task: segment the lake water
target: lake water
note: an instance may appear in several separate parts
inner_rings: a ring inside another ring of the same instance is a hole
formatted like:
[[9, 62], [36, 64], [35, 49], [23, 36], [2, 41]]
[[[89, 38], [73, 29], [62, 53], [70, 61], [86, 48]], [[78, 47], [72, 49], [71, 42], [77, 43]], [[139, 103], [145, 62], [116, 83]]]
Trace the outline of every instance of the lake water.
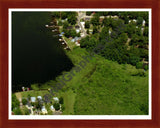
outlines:
[[51, 14], [50, 12], [12, 12], [12, 90], [15, 91], [21, 90], [22, 85], [23, 86], [29, 86], [33, 83], [43, 83], [45, 82], [53, 79], [63, 71], [67, 71], [71, 69], [73, 65], [69, 58], [65, 55], [65, 53], [58, 40], [60, 38], [57, 36], [52, 36], [57, 34], [56, 33], [52, 33], [51, 29], [45, 27], [45, 25], [50, 23], [52, 19]]

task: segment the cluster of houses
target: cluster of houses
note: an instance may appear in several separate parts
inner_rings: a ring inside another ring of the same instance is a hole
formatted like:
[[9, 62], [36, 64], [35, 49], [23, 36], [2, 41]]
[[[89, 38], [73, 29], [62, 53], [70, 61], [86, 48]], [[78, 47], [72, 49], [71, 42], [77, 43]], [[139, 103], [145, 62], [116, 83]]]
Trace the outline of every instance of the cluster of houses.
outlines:
[[[42, 97], [41, 96], [37, 96], [37, 98], [35, 97], [30, 97], [30, 101], [28, 98], [27, 100], [27, 104], [25, 105], [29, 111], [30, 113], [30, 115], [34, 115], [47, 114], [48, 112], [48, 111], [45, 106], [44, 102], [47, 103], [49, 103], [49, 101], [43, 101]], [[36, 109], [35, 105], [32, 105], [32, 103], [34, 103], [38, 102], [38, 101], [42, 103], [42, 105], [40, 110], [36, 110], [35, 107]], [[49, 109], [53, 112], [57, 112], [56, 111], [53, 105], [50, 105]], [[53, 101], [57, 103], [59, 103], [59, 98], [57, 97], [53, 97]], [[60, 106], [60, 110], [58, 111], [60, 115], [62, 113], [61, 110], [61, 104]]]
[[[71, 42], [74, 42], [76, 46], [80, 46], [80, 42], [81, 38], [85, 37], [86, 33], [85, 35], [86, 31], [85, 26], [85, 22], [89, 21], [94, 17], [92, 16], [96, 13], [94, 12], [89, 16], [85, 15], [82, 17], [80, 18], [82, 19], [78, 25], [73, 26], [69, 26], [68, 25], [67, 30], [70, 30], [75, 29], [76, 31], [76, 33], [80, 33], [80, 37], [76, 37], [72, 38], [72, 37], [69, 38]], [[64, 39], [63, 37], [64, 33], [65, 32], [61, 32], [61, 33], [57, 35], [61, 38], [59, 40], [64, 47], [64, 49], [67, 49], [71, 50], [70, 49], [67, 43]], [[115, 19], [119, 19], [120, 18], [116, 15], [112, 16], [108, 15], [109, 16], [100, 16], [99, 18], [99, 22], [104, 22], [102, 21], [106, 18], [111, 18], [117, 20]], [[145, 20], [144, 19], [142, 23], [141, 30], [143, 33], [145, 25]], [[132, 19], [131, 21], [130, 19], [128, 23], [136, 22], [135, 23], [138, 21], [136, 19]], [[89, 28], [88, 30], [90, 35], [91, 34], [93, 33], [93, 29]], [[54, 25], [48, 26], [50, 25], [45, 25], [46, 27], [50, 28], [54, 27], [53, 28], [56, 26]], [[63, 20], [61, 20], [62, 23], [68, 20], [67, 18]], [[58, 29], [54, 29], [54, 30], [51, 31], [53, 32], [58, 31], [56, 30]], [[109, 30], [109, 34], [111, 34], [111, 32], [113, 31]], [[57, 25], [59, 21], [57, 19]], [[138, 28], [138, 26], [135, 27]], [[85, 34], [84, 32], [85, 30]]]

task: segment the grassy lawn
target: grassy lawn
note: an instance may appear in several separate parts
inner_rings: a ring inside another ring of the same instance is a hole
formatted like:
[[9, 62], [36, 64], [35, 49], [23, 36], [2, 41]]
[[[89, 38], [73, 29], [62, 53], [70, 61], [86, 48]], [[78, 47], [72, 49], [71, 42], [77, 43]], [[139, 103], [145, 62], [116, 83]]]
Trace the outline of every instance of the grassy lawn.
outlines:
[[63, 98], [64, 100], [65, 109], [63, 113], [63, 115], [73, 115], [74, 113], [74, 106], [75, 98], [76, 94], [71, 90], [67, 90], [67, 91], [60, 94]]
[[71, 42], [71, 40], [65, 37], [64, 38], [66, 42], [67, 40], [67, 43], [70, 49], [73, 50], [73, 49], [76, 45], [75, 46], [75, 42]]
[[49, 93], [47, 90], [37, 91], [32, 90], [30, 91], [21, 92], [21, 94], [23, 98], [27, 98], [29, 94], [31, 97], [43, 96], [42, 97], [46, 94], [50, 94]]

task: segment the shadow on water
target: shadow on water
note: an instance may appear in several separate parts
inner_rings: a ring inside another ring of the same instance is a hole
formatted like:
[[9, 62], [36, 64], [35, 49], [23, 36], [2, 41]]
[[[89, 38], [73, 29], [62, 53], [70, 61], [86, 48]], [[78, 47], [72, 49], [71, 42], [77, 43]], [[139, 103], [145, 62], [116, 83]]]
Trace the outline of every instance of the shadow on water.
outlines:
[[46, 28], [45, 25], [50, 23], [52, 19], [51, 14], [48, 12], [12, 12], [12, 92], [16, 91], [21, 90], [22, 85], [25, 86], [29, 86], [33, 83], [43, 83], [47, 81], [55, 79], [55, 77], [59, 75], [62, 71], [69, 71], [72, 67], [73, 65], [69, 58], [65, 55], [65, 53], [60, 45], [59, 41], [57, 36], [53, 36], [53, 34], [50, 29]]

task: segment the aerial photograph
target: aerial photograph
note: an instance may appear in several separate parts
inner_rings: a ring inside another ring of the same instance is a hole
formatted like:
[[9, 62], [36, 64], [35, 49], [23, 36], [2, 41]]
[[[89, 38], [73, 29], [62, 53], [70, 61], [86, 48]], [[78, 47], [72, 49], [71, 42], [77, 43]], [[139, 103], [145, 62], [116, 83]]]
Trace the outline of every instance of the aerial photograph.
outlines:
[[11, 16], [11, 59], [11, 105], [11, 115], [94, 115], [149, 115], [149, 47], [149, 11], [71, 11], [12, 11]]

